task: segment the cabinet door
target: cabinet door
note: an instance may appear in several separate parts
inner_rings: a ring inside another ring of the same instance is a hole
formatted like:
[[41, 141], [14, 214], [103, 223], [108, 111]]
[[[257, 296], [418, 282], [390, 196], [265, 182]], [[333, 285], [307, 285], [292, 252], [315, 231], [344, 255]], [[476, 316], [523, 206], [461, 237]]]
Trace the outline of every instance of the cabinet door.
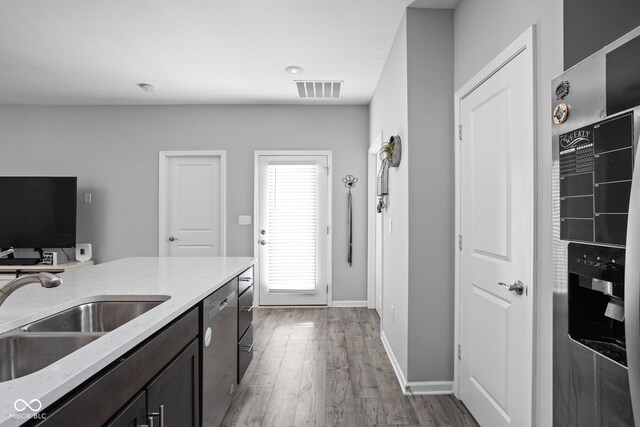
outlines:
[[140, 427], [149, 425], [147, 417], [146, 392], [142, 391], [135, 397], [117, 414], [109, 421], [105, 425], [105, 427]]
[[198, 340], [196, 339], [179, 354], [147, 387], [147, 407], [150, 416], [154, 416], [154, 424], [158, 426], [170, 427], [174, 426], [195, 427], [199, 426], [199, 371]]

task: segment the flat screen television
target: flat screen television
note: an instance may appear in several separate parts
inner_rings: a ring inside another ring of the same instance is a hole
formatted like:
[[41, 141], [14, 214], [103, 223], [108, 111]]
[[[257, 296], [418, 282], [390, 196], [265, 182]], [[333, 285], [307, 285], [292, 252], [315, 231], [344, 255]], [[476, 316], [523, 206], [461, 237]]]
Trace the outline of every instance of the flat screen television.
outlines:
[[76, 241], [77, 177], [0, 177], [0, 248], [64, 248], [75, 247]]

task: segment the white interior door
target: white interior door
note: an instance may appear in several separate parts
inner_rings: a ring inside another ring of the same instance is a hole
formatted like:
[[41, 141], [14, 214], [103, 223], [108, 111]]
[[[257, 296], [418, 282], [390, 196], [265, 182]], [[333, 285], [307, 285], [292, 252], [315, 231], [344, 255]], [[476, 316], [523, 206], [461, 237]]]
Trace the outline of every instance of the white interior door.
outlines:
[[[464, 98], [459, 105], [463, 139], [460, 144], [460, 228], [462, 236], [462, 247], [460, 259], [460, 317], [459, 321], [460, 367], [460, 397], [481, 425], [496, 427], [509, 426], [526, 427], [532, 424], [533, 321], [533, 268], [534, 264], [533, 237], [534, 182], [533, 79], [532, 52], [528, 49], [519, 53]], [[521, 295], [512, 287], [520, 280], [525, 291]], [[512, 286], [511, 290], [499, 283]]]
[[327, 305], [328, 283], [328, 176], [329, 170], [328, 155], [301, 155], [297, 156], [261, 155], [259, 159], [259, 206], [258, 241], [260, 305]]
[[161, 154], [161, 196], [160, 254], [166, 256], [224, 256], [224, 187], [223, 158], [219, 155], [165, 155]]

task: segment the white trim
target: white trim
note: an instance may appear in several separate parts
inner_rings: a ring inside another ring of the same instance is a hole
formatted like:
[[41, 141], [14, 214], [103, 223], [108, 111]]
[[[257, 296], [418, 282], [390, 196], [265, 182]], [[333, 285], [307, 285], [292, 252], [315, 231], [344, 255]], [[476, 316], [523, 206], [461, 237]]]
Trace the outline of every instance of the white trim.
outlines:
[[358, 307], [368, 307], [366, 299], [361, 301], [333, 301], [331, 305], [332, 307], [337, 308]]
[[332, 304], [332, 237], [333, 233], [332, 216], [332, 181], [333, 171], [331, 150], [260, 150], [254, 152], [254, 245], [254, 256], [255, 261], [254, 272], [254, 306], [260, 306], [260, 275], [258, 238], [255, 236], [259, 236], [259, 217], [260, 201], [259, 197], [260, 171], [260, 156], [327, 156], [328, 171], [327, 180], [327, 224], [329, 231], [327, 238], [327, 282], [328, 287], [327, 296], [327, 306], [331, 308]]
[[392, 349], [383, 330], [382, 332], [381, 330], [380, 337], [388, 357], [396, 375], [401, 391], [404, 395], [444, 395], [453, 393], [453, 381], [422, 381], [408, 382]]
[[376, 248], [376, 212], [374, 208], [377, 199], [376, 192], [376, 173], [377, 175], [376, 166], [377, 154], [383, 143], [383, 133], [381, 130], [376, 137], [371, 142], [368, 152], [368, 186], [367, 209], [368, 233], [367, 256], [368, 261], [367, 270], [367, 307], [370, 309], [375, 309], [376, 256], [375, 250]]
[[[532, 146], [534, 163], [532, 182], [534, 187], [532, 194], [534, 198], [533, 204], [532, 229], [531, 229], [534, 259], [533, 260], [533, 285], [530, 289], [533, 293], [536, 286], [536, 253], [537, 241], [535, 232], [537, 203], [536, 198], [536, 184], [537, 180], [535, 151], [537, 139], [536, 128], [536, 97], [535, 84], [536, 80], [535, 41], [536, 28], [534, 24], [521, 35], [454, 94], [454, 111], [455, 115], [454, 128], [455, 168], [455, 230], [453, 238], [455, 239], [455, 267], [454, 322], [454, 371], [453, 392], [455, 396], [459, 398], [460, 388], [460, 361], [457, 357], [457, 348], [460, 337], [460, 284], [461, 253], [458, 248], [458, 238], [461, 228], [461, 199], [460, 164], [461, 158], [458, 134], [458, 127], [461, 122], [461, 101], [518, 55], [525, 51], [529, 58], [532, 71], [531, 91], [533, 95], [532, 116], [533, 142]], [[535, 370], [537, 362], [536, 351], [536, 299], [535, 294], [530, 295], [533, 299], [533, 356], [532, 365], [534, 376], [531, 384], [536, 388], [535, 375]], [[532, 393], [532, 414], [535, 414], [535, 389]]]
[[406, 393], [407, 380], [393, 351], [390, 344], [387, 339], [385, 333], [381, 329], [380, 336], [384, 348], [388, 356], [390, 361], [399, 383], [399, 385], [403, 394]]
[[411, 391], [405, 391], [404, 395], [444, 395], [453, 394], [453, 381], [428, 381], [424, 382], [408, 382], [407, 386]]
[[220, 175], [221, 181], [221, 198], [222, 202], [221, 215], [221, 231], [222, 233], [221, 238], [222, 252], [221, 256], [226, 256], [226, 151], [222, 150], [196, 150], [192, 151], [159, 151], [159, 202], [158, 206], [159, 210], [158, 237], [158, 254], [163, 257], [166, 252], [167, 246], [165, 236], [166, 231], [164, 228], [167, 216], [166, 209], [166, 185], [168, 165], [169, 159], [175, 157], [220, 157], [221, 169]]

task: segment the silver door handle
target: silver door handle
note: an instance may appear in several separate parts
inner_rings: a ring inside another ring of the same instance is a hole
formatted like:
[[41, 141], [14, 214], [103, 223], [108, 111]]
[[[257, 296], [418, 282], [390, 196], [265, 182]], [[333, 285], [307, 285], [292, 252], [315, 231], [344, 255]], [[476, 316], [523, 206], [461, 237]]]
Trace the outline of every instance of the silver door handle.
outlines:
[[149, 415], [149, 419], [151, 427], [153, 427], [153, 417], [158, 416], [159, 418], [159, 425], [160, 427], [164, 427], [164, 405], [160, 405], [159, 408], [159, 412], [150, 413]]
[[508, 285], [502, 282], [499, 282], [499, 285], [504, 287], [509, 291], [515, 292], [518, 295], [522, 295], [524, 292], [524, 286], [522, 282], [518, 280], [516, 280], [513, 285]]
[[180, 239], [176, 238], [178, 237], [171, 236], [167, 239], [172, 242]]
[[266, 245], [267, 243], [267, 241], [263, 239], [258, 242], [262, 245]]
[[244, 307], [243, 306], [242, 311], [248, 312], [251, 312], [252, 311], [254, 307], [253, 306], [249, 306], [248, 307]]

